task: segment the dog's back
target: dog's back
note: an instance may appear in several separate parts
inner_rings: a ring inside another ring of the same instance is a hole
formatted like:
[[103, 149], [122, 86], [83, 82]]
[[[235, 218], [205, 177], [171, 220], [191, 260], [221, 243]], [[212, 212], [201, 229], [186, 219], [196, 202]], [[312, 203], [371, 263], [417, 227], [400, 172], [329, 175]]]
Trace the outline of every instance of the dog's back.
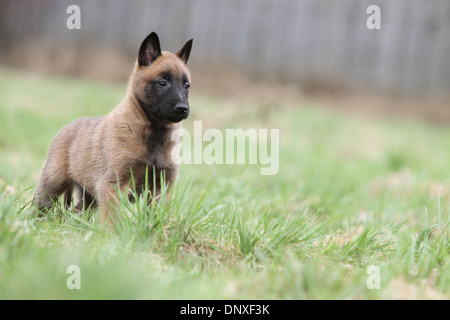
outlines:
[[[35, 195], [35, 199], [39, 200], [37, 204], [40, 210], [44, 209], [52, 205], [52, 200], [55, 200], [62, 193], [73, 189], [77, 184], [74, 178], [77, 173], [73, 171], [77, 166], [77, 158], [79, 163], [83, 157], [84, 168], [89, 166], [90, 152], [93, 148], [80, 148], [80, 144], [87, 146], [91, 145], [88, 141], [93, 137], [96, 128], [101, 121], [103, 117], [96, 117], [94, 118], [81, 118], [67, 125], [60, 130], [49, 147], [48, 155], [43, 167], [42, 174], [37, 187]], [[80, 150], [83, 150], [83, 155], [80, 154]]]

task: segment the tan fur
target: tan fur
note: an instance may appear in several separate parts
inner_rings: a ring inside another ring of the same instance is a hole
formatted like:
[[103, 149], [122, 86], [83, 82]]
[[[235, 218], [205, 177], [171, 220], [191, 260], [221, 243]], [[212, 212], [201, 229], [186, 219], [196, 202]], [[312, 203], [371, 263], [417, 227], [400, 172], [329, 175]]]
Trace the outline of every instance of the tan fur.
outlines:
[[50, 147], [35, 194], [34, 202], [40, 210], [47, 208], [63, 193], [65, 193], [65, 202], [70, 203], [70, 195], [74, 187], [86, 191], [88, 200], [95, 195], [100, 208], [100, 218], [102, 223], [117, 219], [114, 206], [117, 202], [117, 185], [121, 192], [126, 192], [130, 185], [131, 171], [136, 185], [143, 185], [147, 169], [149, 174], [149, 183], [153, 181], [153, 168], [155, 169], [157, 182], [156, 189], [159, 194], [161, 186], [159, 177], [162, 171], [165, 175], [166, 182], [170, 187], [174, 182], [178, 173], [178, 166], [171, 158], [172, 150], [177, 147], [179, 141], [172, 141], [171, 136], [175, 129], [180, 127], [179, 123], [156, 124], [151, 121], [139, 105], [138, 100], [144, 91], [145, 84], [156, 77], [167, 69], [176, 74], [187, 74], [190, 80], [190, 73], [183, 61], [176, 55], [163, 51], [162, 56], [148, 67], [142, 67], [136, 62], [124, 100], [109, 114], [101, 117], [79, 119], [64, 127], [56, 136]]

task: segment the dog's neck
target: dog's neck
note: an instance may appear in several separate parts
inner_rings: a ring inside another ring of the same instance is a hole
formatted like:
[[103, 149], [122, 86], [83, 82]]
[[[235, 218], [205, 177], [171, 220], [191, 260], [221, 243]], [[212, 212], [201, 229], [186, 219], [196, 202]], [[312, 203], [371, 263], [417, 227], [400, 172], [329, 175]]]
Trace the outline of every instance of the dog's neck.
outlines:
[[153, 158], [158, 154], [170, 154], [173, 147], [179, 143], [179, 136], [175, 131], [181, 127], [180, 123], [176, 123], [157, 121], [152, 121], [144, 111], [142, 107], [138, 103], [130, 94], [125, 99], [113, 112], [119, 115], [117, 119], [122, 119], [127, 122], [118, 125], [123, 128], [127, 128], [128, 132], [133, 136], [134, 141], [140, 140], [142, 144], [146, 146], [150, 158], [149, 162], [158, 164], [167, 163], [161, 166], [167, 166], [168, 161], [164, 158], [159, 159]]

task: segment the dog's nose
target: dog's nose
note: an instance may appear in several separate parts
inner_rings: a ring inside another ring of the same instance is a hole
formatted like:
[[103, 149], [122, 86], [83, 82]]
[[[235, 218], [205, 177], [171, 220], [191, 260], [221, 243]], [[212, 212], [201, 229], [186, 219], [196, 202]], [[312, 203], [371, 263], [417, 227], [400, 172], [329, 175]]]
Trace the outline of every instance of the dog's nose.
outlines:
[[189, 108], [187, 105], [176, 105], [175, 108], [176, 111], [180, 113], [183, 113], [184, 114], [188, 112]]

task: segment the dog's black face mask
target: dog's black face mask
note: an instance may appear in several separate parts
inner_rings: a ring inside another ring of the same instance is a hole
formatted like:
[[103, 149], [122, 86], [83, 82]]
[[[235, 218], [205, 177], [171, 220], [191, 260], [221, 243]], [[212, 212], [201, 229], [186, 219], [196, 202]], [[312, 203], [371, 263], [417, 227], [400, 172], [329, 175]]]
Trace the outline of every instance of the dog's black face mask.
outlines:
[[169, 71], [168, 72], [164, 72], [154, 80], [148, 82], [145, 88], [145, 96], [147, 101], [152, 101], [151, 113], [154, 117], [171, 122], [178, 122], [185, 119], [189, 116], [189, 106], [188, 97], [190, 85], [187, 75], [176, 76]]
[[161, 52], [158, 36], [153, 32], [142, 43], [139, 51], [138, 60], [140, 71], [139, 78], [141, 82], [136, 93], [139, 103], [149, 118], [154, 121], [173, 122], [178, 122], [185, 119], [189, 116], [189, 108], [188, 97], [190, 85], [188, 71], [185, 65], [189, 57], [193, 40], [189, 40], [175, 55], [167, 52]]

